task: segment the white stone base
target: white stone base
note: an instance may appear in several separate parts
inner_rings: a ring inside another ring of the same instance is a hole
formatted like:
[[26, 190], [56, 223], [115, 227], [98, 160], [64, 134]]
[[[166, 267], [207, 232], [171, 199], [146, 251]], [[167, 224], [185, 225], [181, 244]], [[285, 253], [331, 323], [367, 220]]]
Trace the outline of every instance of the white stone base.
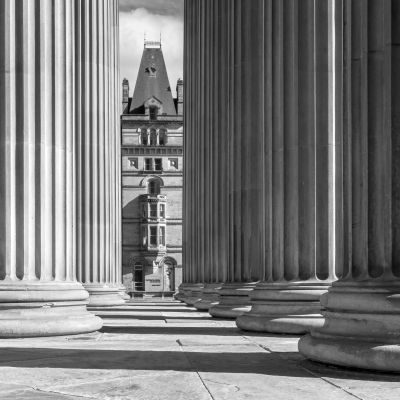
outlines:
[[86, 333], [96, 331], [102, 327], [102, 320], [86, 310], [86, 306], [88, 302], [88, 294], [81, 284], [76, 282], [67, 283], [59, 282], [55, 283], [31, 282], [20, 281], [16, 282], [11, 282], [2, 281], [0, 285], [0, 337], [30, 337], [64, 335]]
[[[190, 305], [191, 305], [199, 299], [198, 295], [200, 292], [203, 286], [202, 284], [183, 283], [178, 287], [178, 292], [174, 296], [175, 299], [185, 303], [185, 304]], [[194, 294], [192, 294], [192, 290], [194, 290]]]
[[258, 284], [251, 293], [251, 311], [245, 315], [239, 317], [236, 322], [240, 329], [251, 331], [275, 333], [298, 334], [303, 334], [308, 332], [313, 328], [320, 327], [323, 323], [323, 319], [320, 311], [321, 307], [319, 301], [322, 294], [326, 293], [328, 286], [320, 283], [293, 282], [289, 284], [263, 283]]
[[114, 306], [125, 304], [125, 300], [121, 297], [121, 291], [119, 286], [111, 287], [111, 286], [92, 284], [85, 284], [84, 287], [90, 294], [88, 308]]
[[315, 361], [347, 367], [353, 367], [365, 369], [395, 372], [400, 373], [400, 344], [373, 343], [347, 339], [342, 338], [338, 339], [324, 339], [312, 337], [311, 335], [305, 335], [299, 342], [299, 351], [305, 356]]
[[313, 360], [343, 366], [385, 371], [400, 372], [400, 285], [395, 285], [390, 282], [374, 280], [362, 282], [336, 282], [321, 299], [321, 305], [326, 309], [323, 311], [324, 323], [321, 327], [311, 330], [311, 334], [302, 338], [299, 343], [299, 350], [305, 356]]
[[250, 311], [250, 312], [237, 318], [236, 323], [239, 329], [250, 331], [272, 333], [280, 333], [300, 335], [309, 332], [312, 327], [319, 327], [323, 325], [323, 319], [320, 314], [310, 315], [288, 315], [272, 316], [258, 315]]
[[126, 292], [122, 291], [120, 293], [121, 298], [126, 301], [129, 301], [131, 298]]
[[205, 284], [205, 285], [201, 292], [201, 299], [195, 302], [194, 305], [195, 308], [201, 311], [208, 311], [210, 307], [211, 307], [219, 302], [219, 290], [221, 289], [222, 285], [221, 283], [212, 283], [210, 284]]
[[251, 307], [249, 293], [255, 288], [255, 283], [225, 283], [219, 291], [220, 297], [219, 303], [213, 305], [209, 308], [209, 312], [213, 317], [222, 318], [230, 318], [234, 319], [250, 311]]
[[126, 292], [126, 288], [124, 286], [120, 286], [119, 289], [120, 295], [123, 300], [128, 301], [131, 299], [130, 295]]
[[201, 297], [201, 292], [204, 286], [204, 285], [200, 283], [192, 284], [186, 283], [183, 289], [183, 294], [182, 299], [185, 304], [189, 306], [193, 306]]

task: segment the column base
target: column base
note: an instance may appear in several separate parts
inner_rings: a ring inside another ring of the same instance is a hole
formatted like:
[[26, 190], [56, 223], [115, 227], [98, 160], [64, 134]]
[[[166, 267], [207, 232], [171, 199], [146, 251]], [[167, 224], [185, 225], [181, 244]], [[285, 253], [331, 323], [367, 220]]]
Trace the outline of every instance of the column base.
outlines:
[[84, 284], [85, 289], [90, 293], [88, 308], [104, 307], [111, 306], [116, 306], [120, 305], [125, 304], [125, 300], [121, 297], [121, 291], [119, 286], [109, 286], [98, 284]]
[[239, 317], [236, 322], [237, 326], [241, 329], [251, 331], [274, 333], [297, 334], [303, 334], [308, 332], [313, 328], [319, 327], [323, 325], [323, 319], [321, 313], [320, 296], [327, 291], [329, 284], [299, 282], [287, 283], [267, 283], [263, 282], [256, 285], [255, 289], [251, 293], [251, 311]]
[[216, 305], [219, 301], [219, 291], [222, 286], [222, 284], [218, 283], [214, 283], [212, 284], [205, 284], [205, 285], [201, 292], [201, 299], [195, 302], [194, 305], [195, 308], [202, 311], [208, 311], [210, 307]]
[[186, 283], [181, 283], [178, 288], [178, 292], [174, 295], [174, 299], [178, 300], [179, 301], [184, 302], [185, 294], [185, 290], [189, 290], [187, 289], [190, 284]]
[[212, 317], [223, 318], [234, 319], [250, 311], [251, 307], [249, 294], [254, 288], [256, 284], [254, 283], [225, 283], [219, 291], [220, 299], [219, 303], [214, 305], [209, 308], [209, 312]]
[[204, 286], [203, 284], [199, 283], [197, 284], [187, 284], [184, 289], [184, 294], [183, 301], [187, 304], [185, 305], [193, 306], [201, 297], [201, 292]]
[[47, 283], [39, 281], [3, 281], [0, 285], [0, 337], [4, 338], [33, 337], [65, 335], [88, 333], [99, 330], [102, 326], [102, 320], [96, 316], [87, 311], [86, 306], [88, 302], [88, 294], [81, 284], [76, 282], [51, 282]]
[[125, 292], [121, 292], [120, 294], [123, 300], [126, 301], [127, 301], [131, 300], [131, 297]]
[[353, 283], [341, 282], [333, 285], [321, 299], [321, 305], [327, 309], [323, 313], [325, 318], [323, 326], [311, 330], [311, 334], [300, 339], [299, 346], [300, 352], [306, 357], [316, 361], [342, 366], [384, 371], [396, 372], [400, 373], [400, 285], [394, 285], [389, 282], [370, 281], [372, 282]]
[[126, 292], [126, 288], [124, 286], [120, 286], [119, 289], [121, 298], [126, 301], [129, 301], [131, 299], [130, 295]]

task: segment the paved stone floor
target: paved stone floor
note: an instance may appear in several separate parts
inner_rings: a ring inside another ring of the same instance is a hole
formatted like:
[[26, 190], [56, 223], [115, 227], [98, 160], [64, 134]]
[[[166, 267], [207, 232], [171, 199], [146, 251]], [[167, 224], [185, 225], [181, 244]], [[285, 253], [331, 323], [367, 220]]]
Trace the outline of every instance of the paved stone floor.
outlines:
[[207, 314], [173, 301], [142, 301], [128, 304], [124, 306], [99, 312], [105, 318], [105, 327], [99, 333], [64, 337], [0, 340], [0, 399], [137, 399], [144, 400], [173, 399], [191, 400], [210, 399], [269, 399], [273, 400], [310, 399], [362, 399], [369, 400], [400, 399], [400, 376], [396, 375], [368, 373], [329, 367], [304, 360], [297, 352], [297, 337], [253, 334], [239, 331], [233, 321], [211, 319]]

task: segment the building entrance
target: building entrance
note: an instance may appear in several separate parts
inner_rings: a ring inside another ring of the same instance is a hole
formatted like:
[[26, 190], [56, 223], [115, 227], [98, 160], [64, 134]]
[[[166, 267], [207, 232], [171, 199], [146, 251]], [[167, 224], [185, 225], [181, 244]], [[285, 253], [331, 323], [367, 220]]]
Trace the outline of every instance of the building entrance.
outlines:
[[143, 265], [141, 264], [137, 264], [134, 266], [133, 283], [133, 289], [135, 292], [140, 291], [144, 291], [144, 287], [143, 270]]

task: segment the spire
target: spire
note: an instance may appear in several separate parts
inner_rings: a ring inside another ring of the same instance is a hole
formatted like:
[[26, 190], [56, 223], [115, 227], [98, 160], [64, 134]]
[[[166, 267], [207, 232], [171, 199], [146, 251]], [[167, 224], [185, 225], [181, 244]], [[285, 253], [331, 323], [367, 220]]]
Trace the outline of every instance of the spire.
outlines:
[[145, 114], [149, 99], [152, 104], [157, 104], [159, 110], [158, 114], [176, 115], [176, 110], [173, 99], [167, 72], [161, 47], [161, 41], [151, 41], [145, 40], [144, 44], [144, 48], [132, 100], [129, 110], [130, 113], [137, 114]]

